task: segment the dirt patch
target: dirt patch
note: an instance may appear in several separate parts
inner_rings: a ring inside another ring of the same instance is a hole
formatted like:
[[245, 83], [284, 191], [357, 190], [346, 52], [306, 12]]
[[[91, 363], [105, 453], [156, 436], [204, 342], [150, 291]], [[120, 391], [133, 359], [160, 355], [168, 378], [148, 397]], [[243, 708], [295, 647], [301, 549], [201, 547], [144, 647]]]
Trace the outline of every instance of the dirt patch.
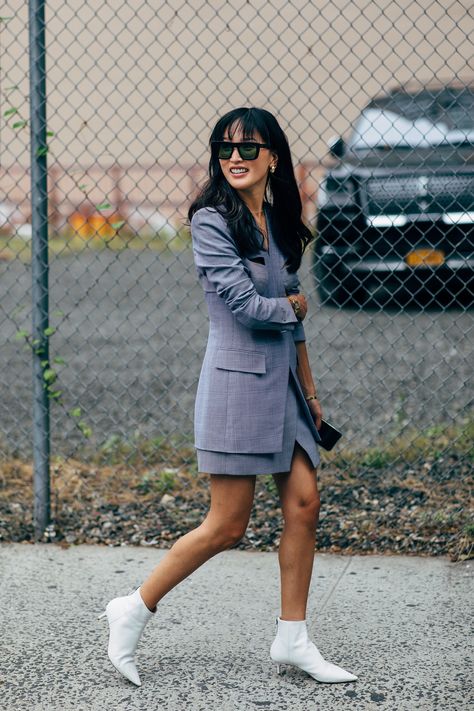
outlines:
[[[472, 469], [465, 457], [445, 453], [441, 460], [427, 459], [416, 464], [398, 463], [387, 471], [368, 466], [348, 466], [347, 461], [341, 469], [334, 462], [322, 464], [319, 473], [321, 508], [317, 545], [319, 551], [353, 553], [397, 553], [423, 555], [449, 555], [453, 561], [472, 557], [474, 548]], [[69, 545], [83, 543], [121, 544], [168, 547], [183, 534], [200, 524], [206, 514], [209, 502], [208, 477], [196, 475], [191, 450], [184, 450], [165, 466], [159, 461], [141, 467], [137, 460], [128, 465], [55, 460], [52, 465], [52, 522], [43, 539]], [[32, 465], [17, 459], [0, 464], [0, 541], [34, 541], [32, 481]], [[238, 548], [271, 551], [277, 550], [282, 530], [282, 517], [273, 477], [258, 477], [254, 505], [248, 529]]]

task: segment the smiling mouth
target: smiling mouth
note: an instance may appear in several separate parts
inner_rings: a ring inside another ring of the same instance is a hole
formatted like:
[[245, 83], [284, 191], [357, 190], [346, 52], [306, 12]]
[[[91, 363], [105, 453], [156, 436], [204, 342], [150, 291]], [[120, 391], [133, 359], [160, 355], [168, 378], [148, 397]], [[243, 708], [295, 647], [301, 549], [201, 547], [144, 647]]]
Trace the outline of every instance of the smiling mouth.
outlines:
[[231, 174], [237, 175], [242, 174], [248, 172], [248, 169], [246, 168], [231, 168], [230, 170]]

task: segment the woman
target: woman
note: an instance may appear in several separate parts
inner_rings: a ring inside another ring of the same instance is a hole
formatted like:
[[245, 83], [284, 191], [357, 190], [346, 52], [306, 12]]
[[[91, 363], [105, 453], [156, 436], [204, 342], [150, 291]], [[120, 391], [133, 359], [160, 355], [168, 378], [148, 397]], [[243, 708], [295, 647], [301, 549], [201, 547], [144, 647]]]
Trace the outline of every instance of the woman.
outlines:
[[279, 669], [281, 662], [296, 665], [321, 682], [353, 681], [358, 677], [324, 660], [315, 645], [308, 640], [305, 618], [314, 554], [319, 505], [316, 470], [319, 460], [317, 442], [322, 413], [309, 365], [302, 323], [307, 311], [306, 298], [298, 292], [297, 270], [311, 235], [300, 219], [302, 208], [286, 138], [274, 116], [263, 109], [243, 108], [229, 112], [218, 121], [211, 135], [209, 180], [189, 210], [195, 260], [200, 282], [204, 289], [210, 317], [209, 338], [198, 387], [195, 414], [195, 439], [199, 471], [210, 475], [211, 503], [209, 513], [201, 525], [178, 540], [135, 593], [109, 601], [106, 612], [110, 628], [108, 655], [115, 667], [134, 684], [141, 685], [133, 657], [145, 624], [156, 613], [156, 606], [163, 596], [212, 556], [235, 545], [245, 533], [252, 508], [256, 475], [273, 474], [278, 490], [285, 522], [278, 553], [281, 577], [281, 610], [270, 654]]

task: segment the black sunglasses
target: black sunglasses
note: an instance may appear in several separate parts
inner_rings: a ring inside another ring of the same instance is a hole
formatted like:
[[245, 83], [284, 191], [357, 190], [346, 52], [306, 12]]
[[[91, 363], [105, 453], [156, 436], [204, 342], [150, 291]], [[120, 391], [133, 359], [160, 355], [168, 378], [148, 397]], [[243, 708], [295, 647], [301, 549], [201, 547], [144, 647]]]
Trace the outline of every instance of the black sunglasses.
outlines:
[[242, 160], [254, 160], [258, 158], [260, 150], [260, 148], [270, 148], [270, 145], [253, 142], [248, 142], [236, 143], [225, 141], [212, 141], [212, 150], [216, 153], [218, 158], [223, 160], [227, 160], [231, 158], [234, 148], [237, 148], [239, 155]]

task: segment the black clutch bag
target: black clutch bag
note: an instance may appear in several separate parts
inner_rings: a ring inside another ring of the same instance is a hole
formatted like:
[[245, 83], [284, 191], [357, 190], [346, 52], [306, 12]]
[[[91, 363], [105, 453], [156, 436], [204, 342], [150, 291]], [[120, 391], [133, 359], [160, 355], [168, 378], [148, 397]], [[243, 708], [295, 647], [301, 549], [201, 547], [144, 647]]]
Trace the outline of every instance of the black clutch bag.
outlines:
[[342, 433], [336, 429], [336, 428], [326, 421], [322, 419], [321, 426], [318, 431], [321, 440], [318, 444], [322, 447], [327, 450], [331, 450], [337, 442], [342, 436]]

